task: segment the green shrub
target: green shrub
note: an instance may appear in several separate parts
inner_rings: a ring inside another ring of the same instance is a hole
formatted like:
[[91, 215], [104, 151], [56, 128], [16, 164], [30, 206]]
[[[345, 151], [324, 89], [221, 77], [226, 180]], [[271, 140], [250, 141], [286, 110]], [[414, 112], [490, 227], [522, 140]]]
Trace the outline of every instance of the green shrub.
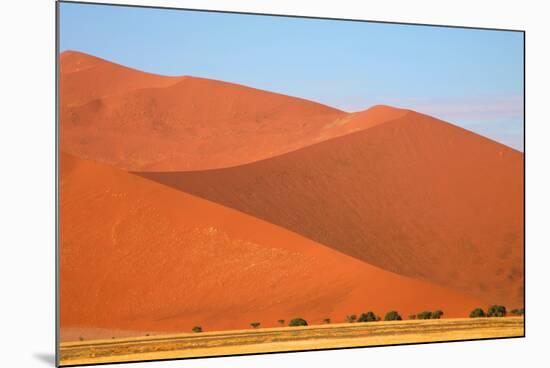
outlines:
[[501, 305], [493, 305], [489, 307], [487, 314], [488, 317], [505, 317], [507, 312], [505, 307]]
[[440, 319], [443, 314], [444, 314], [443, 311], [439, 310], [437, 310], [431, 313], [431, 319]]
[[302, 318], [294, 318], [289, 322], [289, 326], [308, 326], [308, 325], [307, 321]]
[[260, 326], [260, 322], [252, 322], [250, 325], [251, 327], [256, 329], [257, 328]]
[[195, 326], [192, 328], [192, 332], [197, 333], [203, 332], [202, 327], [200, 326]]
[[408, 319], [411, 320], [415, 320], [416, 319], [416, 315], [412, 314], [414, 315], [409, 315]]
[[371, 311], [370, 311], [366, 313], [362, 313], [359, 317], [357, 321], [360, 322], [373, 322], [379, 320], [379, 318]]
[[469, 315], [470, 318], [476, 318], [485, 317], [486, 315], [483, 309], [479, 308], [477, 308], [472, 311], [471, 312]]
[[323, 321], [324, 324], [329, 324], [331, 323], [331, 319], [329, 318], [325, 318]]
[[347, 323], [352, 323], [356, 322], [357, 318], [358, 317], [354, 314], [350, 315], [347, 315], [345, 319]]
[[430, 311], [424, 311], [422, 312], [417, 314], [417, 319], [431, 319], [432, 315], [432, 312]]
[[525, 314], [525, 312], [524, 308], [519, 308], [521, 309], [515, 309], [511, 310], [511, 312], [512, 314], [517, 316], [521, 316]]
[[402, 318], [398, 313], [397, 311], [390, 311], [388, 312], [387, 312], [384, 318], [385, 321], [389, 321], [402, 320]]

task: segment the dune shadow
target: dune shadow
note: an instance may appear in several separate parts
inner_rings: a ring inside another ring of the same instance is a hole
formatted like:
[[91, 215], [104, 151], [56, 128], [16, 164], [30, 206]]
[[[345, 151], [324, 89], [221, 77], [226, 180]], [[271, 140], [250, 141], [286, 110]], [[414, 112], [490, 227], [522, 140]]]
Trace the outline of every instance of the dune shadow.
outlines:
[[33, 355], [36, 359], [45, 363], [49, 365], [50, 366], [55, 367], [55, 355], [50, 353], [34, 353]]

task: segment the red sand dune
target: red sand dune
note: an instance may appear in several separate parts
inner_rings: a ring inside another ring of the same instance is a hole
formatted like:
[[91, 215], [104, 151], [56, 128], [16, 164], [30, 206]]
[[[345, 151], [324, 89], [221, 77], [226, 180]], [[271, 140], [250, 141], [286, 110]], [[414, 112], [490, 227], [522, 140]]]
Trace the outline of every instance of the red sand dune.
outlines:
[[110, 62], [94, 56], [75, 51], [66, 51], [61, 54], [59, 62], [60, 68], [60, 106], [65, 107], [73, 107], [105, 97], [119, 94], [142, 88], [157, 88], [166, 87], [179, 81], [184, 77], [167, 77], [143, 72]]
[[227, 167], [255, 161], [294, 150], [318, 141], [321, 135], [331, 137], [332, 129], [325, 127], [346, 116], [345, 112], [311, 101], [224, 82], [194, 77], [164, 77], [141, 72], [81, 53], [67, 52], [61, 55], [60, 105], [61, 123], [61, 149], [77, 156], [103, 162], [127, 170], [141, 171], [192, 170]]
[[230, 167], [276, 156], [329, 139], [373, 126], [401, 116], [408, 111], [382, 106], [376, 106], [366, 111], [350, 114], [315, 102], [220, 81], [186, 76], [170, 77], [155, 75], [128, 68], [105, 60], [75, 51], [66, 51], [60, 57], [60, 80], [61, 144], [62, 150], [80, 157], [106, 163], [125, 170], [136, 171], [186, 171]]
[[410, 110], [397, 108], [384, 105], [376, 105], [366, 110], [348, 114], [340, 118], [325, 126], [319, 133], [315, 140], [317, 143], [323, 141], [355, 132], [373, 127], [380, 124], [395, 120], [404, 116], [411, 111]]
[[[510, 307], [523, 306], [523, 154], [505, 146], [434, 118], [409, 111], [395, 110], [386, 123], [317, 144], [277, 157], [237, 167], [209, 171], [173, 173], [142, 173], [143, 176], [257, 217], [381, 268], [412, 277], [427, 280], [477, 297], [487, 303], [503, 303]], [[361, 121], [361, 113], [354, 116]]]
[[258, 321], [264, 326], [275, 326], [277, 320], [301, 316], [315, 324], [328, 317], [341, 322], [346, 314], [372, 310], [381, 314], [390, 309], [398, 309], [404, 316], [427, 309], [442, 308], [447, 316], [465, 316], [472, 308], [484, 305], [481, 301], [434, 285], [379, 269], [279, 227], [225, 207], [108, 166], [84, 160], [62, 153], [60, 161], [60, 318], [62, 337], [66, 330], [80, 329], [86, 339], [97, 337], [93, 332], [101, 329], [143, 331], [189, 331], [193, 325], [201, 325], [206, 331], [247, 328], [251, 322]]

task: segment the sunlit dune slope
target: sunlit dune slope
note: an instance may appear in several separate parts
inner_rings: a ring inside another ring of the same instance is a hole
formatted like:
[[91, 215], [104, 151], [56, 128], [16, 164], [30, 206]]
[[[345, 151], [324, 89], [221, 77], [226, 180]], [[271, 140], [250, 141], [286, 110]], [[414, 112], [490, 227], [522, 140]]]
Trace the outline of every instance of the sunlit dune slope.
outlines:
[[[66, 114], [68, 107], [74, 108], [80, 105], [99, 100], [104, 97], [117, 95], [143, 88], [159, 88], [168, 86], [181, 80], [185, 77], [175, 77], [161, 76], [132, 69], [119, 64], [113, 63], [97, 57], [76, 51], [65, 51], [60, 55], [59, 64], [60, 105]], [[63, 117], [71, 119], [71, 115]], [[74, 112], [70, 108], [69, 113]]]
[[278, 320], [300, 316], [313, 323], [320, 323], [323, 317], [342, 322], [346, 314], [372, 310], [380, 314], [394, 308], [404, 315], [428, 309], [443, 309], [446, 316], [464, 316], [473, 308], [483, 304], [479, 300], [421, 281], [391, 273], [338, 252], [292, 232], [242, 213], [111, 167], [79, 159], [64, 153], [60, 157], [60, 318], [62, 336], [65, 329], [81, 329], [84, 339], [94, 338], [93, 329], [187, 332], [197, 324], [207, 331], [248, 328], [251, 322], [259, 321], [264, 326], [275, 326]]
[[393, 118], [360, 131], [310, 146], [284, 155], [242, 166], [217, 170], [181, 173], [142, 173], [143, 176], [252, 215], [292, 231], [354, 257], [387, 270], [436, 283], [477, 297], [488, 303], [503, 303], [511, 307], [523, 305], [523, 154], [505, 146], [437, 119], [410, 111], [398, 110]]
[[332, 124], [340, 125], [347, 113], [315, 102], [226, 82], [194, 77], [168, 77], [154, 75], [131, 69], [81, 53], [68, 52], [61, 55], [60, 94], [61, 146], [63, 150], [79, 157], [96, 160], [127, 170], [193, 170], [226, 167], [255, 161], [297, 149], [334, 135], [343, 128], [331, 129]]

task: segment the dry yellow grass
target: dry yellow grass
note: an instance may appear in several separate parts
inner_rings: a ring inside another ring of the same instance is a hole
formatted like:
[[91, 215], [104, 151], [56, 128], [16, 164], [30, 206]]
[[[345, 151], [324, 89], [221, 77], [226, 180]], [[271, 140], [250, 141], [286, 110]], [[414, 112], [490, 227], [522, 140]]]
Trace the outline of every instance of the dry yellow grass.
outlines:
[[61, 365], [70, 365], [179, 358], [290, 351], [295, 350], [310, 350], [332, 348], [383, 345], [409, 343], [524, 336], [524, 318], [518, 317], [496, 318], [421, 320], [323, 325], [319, 326], [271, 328], [220, 332], [190, 333], [174, 335], [126, 338], [114, 340], [102, 340], [70, 342], [62, 343], [60, 348]]

